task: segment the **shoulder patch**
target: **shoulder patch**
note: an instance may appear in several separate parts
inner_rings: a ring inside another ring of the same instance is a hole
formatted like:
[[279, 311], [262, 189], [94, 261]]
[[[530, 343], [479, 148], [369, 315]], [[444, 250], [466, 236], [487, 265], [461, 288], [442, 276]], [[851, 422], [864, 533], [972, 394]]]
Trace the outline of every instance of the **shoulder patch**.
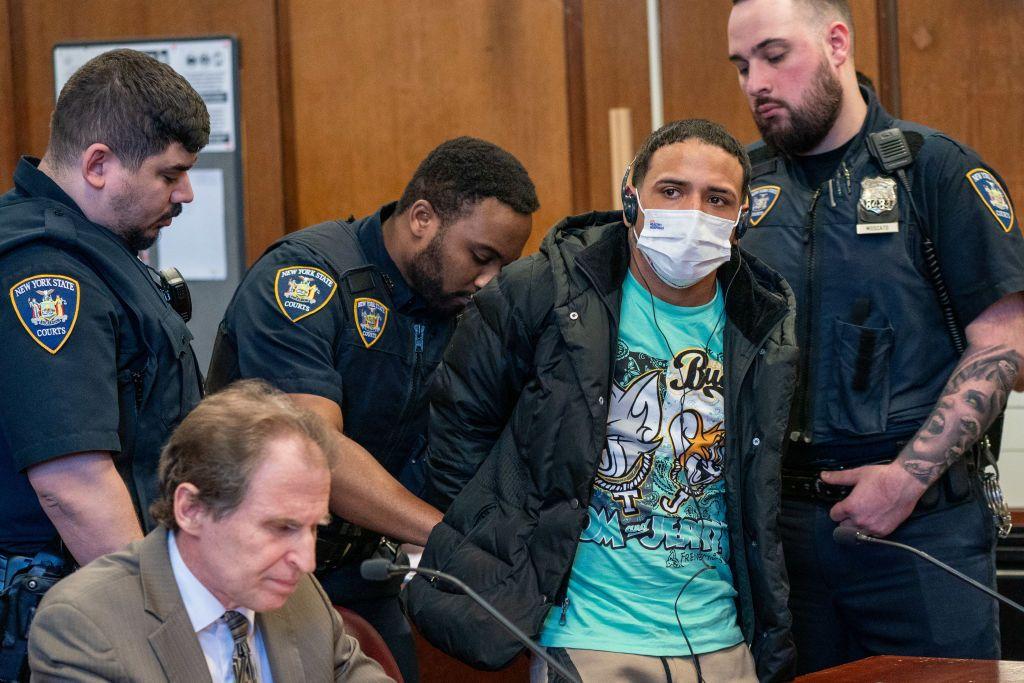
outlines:
[[359, 297], [354, 300], [353, 313], [359, 335], [366, 348], [370, 348], [382, 335], [388, 319], [389, 309], [381, 302], [373, 298]]
[[766, 185], [751, 189], [750, 196], [751, 205], [750, 208], [750, 223], [751, 227], [757, 226], [762, 219], [770, 212], [781, 193], [781, 187], [774, 185]]
[[18, 320], [32, 339], [51, 354], [56, 354], [64, 345], [74, 329], [80, 302], [80, 286], [77, 280], [66, 275], [52, 274], [39, 274], [25, 278], [10, 288], [10, 299]]
[[991, 172], [983, 168], [976, 168], [967, 172], [966, 176], [979, 196], [1005, 232], [1009, 233], [1014, 225], [1014, 210], [1007, 194], [999, 182]]
[[296, 322], [319, 311], [331, 300], [337, 289], [337, 282], [322, 269], [309, 266], [288, 266], [277, 270], [274, 283], [276, 301], [282, 313], [292, 321]]

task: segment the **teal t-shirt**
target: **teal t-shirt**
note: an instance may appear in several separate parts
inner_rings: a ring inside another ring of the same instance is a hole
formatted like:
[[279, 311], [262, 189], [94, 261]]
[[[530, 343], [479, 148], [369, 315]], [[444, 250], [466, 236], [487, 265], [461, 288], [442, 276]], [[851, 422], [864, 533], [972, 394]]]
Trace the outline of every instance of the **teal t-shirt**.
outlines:
[[683, 631], [696, 655], [730, 647], [742, 641], [735, 608], [724, 492], [725, 429], [722, 361], [724, 304], [720, 288], [710, 303], [697, 307], [676, 307], [653, 297], [629, 273], [624, 284], [606, 440], [590, 500], [588, 524], [582, 532], [563, 605], [551, 608], [543, 626], [540, 641], [544, 645], [658, 656], [685, 656], [690, 654]]

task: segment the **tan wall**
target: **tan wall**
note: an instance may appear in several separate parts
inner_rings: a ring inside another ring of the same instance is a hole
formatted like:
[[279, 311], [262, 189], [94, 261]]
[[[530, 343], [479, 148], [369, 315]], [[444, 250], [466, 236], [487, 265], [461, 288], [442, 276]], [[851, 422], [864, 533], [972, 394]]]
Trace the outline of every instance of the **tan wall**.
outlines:
[[[650, 130], [645, 5], [639, 0], [454, 0], [444, 3], [408, 0], [186, 0], [170, 5], [136, 0], [72, 3], [61, 0], [0, 0], [0, 149], [0, 179], [6, 187], [18, 153], [42, 154], [53, 100], [52, 46], [58, 41], [229, 34], [239, 37], [242, 62], [241, 92], [245, 219], [250, 260], [278, 235], [324, 218], [362, 214], [397, 196], [418, 161], [433, 146], [453, 135], [468, 134], [489, 138], [520, 156], [537, 183], [542, 204], [528, 249], [533, 249], [550, 224], [569, 212], [612, 207], [612, 187], [622, 170], [610, 168], [608, 109], [630, 107], [634, 145]], [[1019, 197], [1024, 190], [1024, 44], [1014, 38], [1024, 30], [1024, 2], [940, 0], [854, 0], [858, 66], [878, 83], [890, 65], [881, 60], [880, 14], [885, 5], [897, 7], [902, 115], [940, 128], [979, 150], [1002, 174]], [[726, 61], [727, 0], [662, 0], [661, 17], [666, 119], [702, 115], [722, 122], [746, 142], [757, 137], [731, 67]]]
[[442, 3], [395, 0], [312, 0], [286, 3], [290, 50], [291, 106], [294, 126], [289, 139], [294, 157], [295, 226], [351, 214], [361, 215], [398, 196], [420, 160], [436, 145], [456, 135], [472, 135], [491, 140], [515, 154], [529, 170], [536, 184], [542, 207], [536, 221], [545, 226], [569, 212], [568, 118], [565, 79], [565, 53], [561, 3], [548, 0], [452, 0]]

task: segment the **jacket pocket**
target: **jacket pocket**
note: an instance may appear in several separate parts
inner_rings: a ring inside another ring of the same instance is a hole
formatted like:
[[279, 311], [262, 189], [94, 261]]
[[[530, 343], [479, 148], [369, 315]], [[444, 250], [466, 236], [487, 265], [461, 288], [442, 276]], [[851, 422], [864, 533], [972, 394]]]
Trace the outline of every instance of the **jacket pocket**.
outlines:
[[890, 396], [890, 364], [894, 335], [892, 327], [876, 328], [847, 323], [837, 318], [835, 322], [832, 377], [835, 394], [828, 408], [830, 425], [835, 429], [850, 434], [860, 435], [882, 433], [886, 428]]

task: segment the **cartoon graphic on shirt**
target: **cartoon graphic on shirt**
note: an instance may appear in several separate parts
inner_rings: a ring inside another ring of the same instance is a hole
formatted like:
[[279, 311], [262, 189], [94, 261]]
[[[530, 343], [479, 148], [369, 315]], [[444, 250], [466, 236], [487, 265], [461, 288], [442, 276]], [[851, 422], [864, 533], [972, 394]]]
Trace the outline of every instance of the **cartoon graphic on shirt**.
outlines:
[[724, 482], [725, 438], [721, 359], [713, 357], [704, 349], [690, 348], [679, 351], [670, 362], [630, 350], [620, 339], [609, 408], [606, 446], [600, 461], [590, 508], [590, 520], [580, 539], [613, 548], [625, 548], [627, 543], [636, 542], [646, 549], [665, 548], [667, 566], [677, 566], [706, 554], [721, 556], [724, 513]]

